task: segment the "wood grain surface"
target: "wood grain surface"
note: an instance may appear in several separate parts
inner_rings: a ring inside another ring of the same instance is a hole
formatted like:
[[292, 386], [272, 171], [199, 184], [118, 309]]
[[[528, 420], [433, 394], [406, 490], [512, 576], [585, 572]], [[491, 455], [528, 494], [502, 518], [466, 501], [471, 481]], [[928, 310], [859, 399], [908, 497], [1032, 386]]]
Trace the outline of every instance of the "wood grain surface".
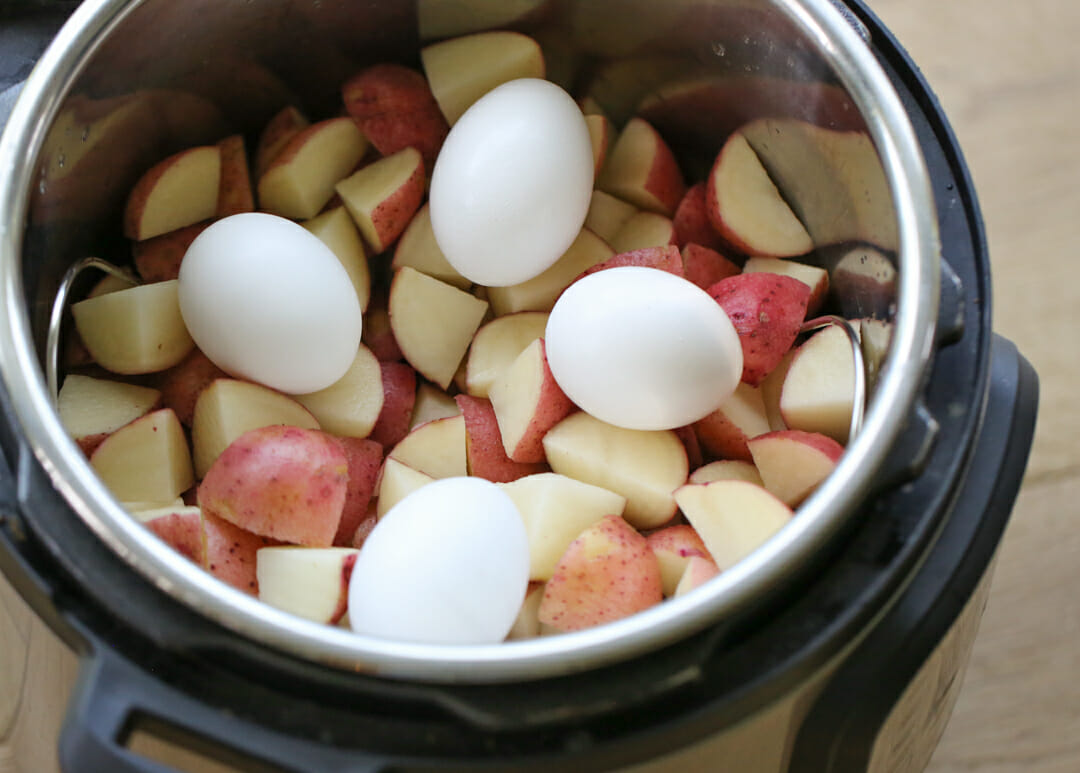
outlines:
[[1040, 417], [1028, 474], [1003, 545], [987, 609], [954, 715], [928, 770], [933, 773], [1076, 773], [1080, 768], [1080, 604], [1076, 600], [1080, 579], [1080, 405], [1076, 393], [1080, 370], [1080, 283], [1070, 280], [1080, 235], [1080, 74], [1080, 4], [1073, 0], [871, 0], [870, 4], [918, 63], [949, 117], [972, 172], [988, 231], [992, 266], [995, 330], [1014, 341], [1039, 372], [1041, 384]]

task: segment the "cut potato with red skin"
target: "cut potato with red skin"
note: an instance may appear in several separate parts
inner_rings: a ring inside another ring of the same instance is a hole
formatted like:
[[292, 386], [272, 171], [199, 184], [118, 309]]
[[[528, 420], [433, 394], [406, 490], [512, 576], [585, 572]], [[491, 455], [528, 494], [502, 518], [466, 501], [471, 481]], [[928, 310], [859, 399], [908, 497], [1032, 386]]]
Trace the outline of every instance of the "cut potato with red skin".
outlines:
[[416, 71], [398, 64], [378, 64], [367, 68], [346, 81], [342, 88], [343, 101], [346, 109], [375, 148], [383, 156], [391, 155], [407, 147], [416, 148], [422, 155], [426, 169], [432, 169], [439, 151], [449, 131], [449, 127], [423, 75]]
[[684, 447], [687, 455], [688, 463], [690, 469], [695, 469], [700, 467], [704, 462], [703, 453], [700, 442], [694, 429], [693, 425], [686, 425], [672, 430], [676, 435]]
[[611, 150], [602, 172], [596, 184], [598, 189], [631, 203], [641, 209], [668, 216], [673, 215], [686, 190], [682, 174], [673, 152], [657, 131], [643, 119], [634, 117], [626, 124]]
[[408, 432], [416, 398], [416, 371], [406, 363], [394, 362], [386, 362], [381, 364], [383, 398], [382, 409], [369, 437], [388, 449], [403, 439]]
[[467, 476], [466, 435], [464, 418], [461, 414], [421, 424], [412, 430], [407, 436], [389, 451], [388, 457], [434, 479]]
[[719, 567], [710, 559], [698, 556], [691, 556], [688, 561], [684, 572], [673, 592], [673, 597], [679, 597], [703, 585], [720, 573]]
[[524, 349], [534, 341], [544, 335], [548, 316], [547, 312], [519, 312], [494, 319], [481, 327], [476, 333], [470, 346], [466, 366], [466, 392], [475, 397], [488, 397], [491, 387], [504, 369], [509, 366]]
[[254, 196], [243, 136], [238, 134], [227, 137], [218, 143], [221, 156], [221, 166], [217, 209], [215, 214], [218, 218], [255, 210]]
[[250, 595], [257, 595], [257, 551], [264, 547], [280, 545], [279, 541], [270, 539], [245, 530], [204, 510], [202, 514], [206, 540], [205, 569], [218, 579]]
[[255, 158], [255, 178], [260, 179], [273, 161], [289, 142], [294, 137], [310, 125], [310, 121], [294, 106], [287, 106], [272, 117], [260, 134], [256, 145]]
[[779, 403], [781, 417], [789, 428], [824, 434], [841, 443], [847, 442], [854, 408], [855, 378], [855, 365], [851, 342], [845, 330], [837, 325], [830, 325], [814, 334], [795, 351], [784, 380]]
[[649, 247], [620, 253], [586, 270], [579, 278], [604, 270], [617, 267], [632, 266], [653, 268], [684, 277], [684, 273], [682, 257], [678, 248], [672, 245], [656, 247]]
[[370, 503], [375, 493], [378, 476], [382, 464], [384, 452], [383, 446], [373, 440], [362, 438], [336, 438], [346, 458], [348, 477], [345, 499], [338, 528], [333, 540], [334, 546], [349, 547], [353, 545], [355, 532], [368, 515]]
[[756, 467], [753, 463], [740, 460], [716, 460], [694, 470], [689, 477], [689, 482], [701, 484], [722, 480], [741, 480], [754, 483], [760, 486], [764, 486], [761, 476]]
[[409, 432], [424, 423], [461, 414], [461, 410], [453, 398], [446, 392], [428, 383], [421, 383], [417, 388], [413, 411], [408, 427]]
[[328, 547], [332, 545], [342, 517], [349, 481], [347, 458], [337, 439], [319, 431], [278, 425], [249, 431], [231, 443], [213, 463], [198, 489], [198, 503], [204, 511], [261, 536], [310, 547]]
[[58, 394], [57, 407], [60, 419], [68, 433], [88, 456], [108, 435], [134, 420], [150, 412], [162, 404], [162, 393], [153, 388], [106, 379], [100, 379], [78, 374], [70, 374], [65, 378]]
[[670, 597], [675, 593], [676, 587], [683, 576], [690, 560], [695, 557], [706, 558], [711, 562], [711, 557], [700, 536], [691, 525], [677, 524], [663, 528], [648, 535], [647, 542], [650, 548], [656, 556], [660, 567], [664, 595]]
[[674, 432], [631, 430], [607, 424], [584, 412], [572, 414], [551, 429], [543, 438], [543, 445], [549, 464], [555, 472], [617, 493], [628, 499], [623, 517], [636, 528], [645, 529], [661, 526], [673, 517], [677, 510], [672, 492], [688, 478], [688, 463], [685, 449]]
[[382, 252], [391, 246], [403, 232], [419, 208], [423, 199], [425, 184], [425, 168], [421, 154], [417, 149], [409, 147], [363, 167], [350, 176], [337, 183], [335, 189], [363, 235], [366, 242], [376, 254]]
[[147, 528], [180, 554], [202, 567], [206, 558], [206, 541], [201, 512], [197, 507], [182, 506], [178, 507], [153, 509], [139, 513], [138, 518]]
[[71, 309], [79, 335], [96, 363], [110, 372], [127, 375], [135, 375], [158, 372], [177, 365], [195, 346], [180, 312], [177, 279], [153, 284], [140, 285], [86, 299], [74, 304]]
[[716, 251], [723, 249], [725, 242], [715, 230], [709, 218], [707, 202], [707, 185], [699, 182], [687, 189], [672, 218], [677, 244], [681, 249], [690, 244], [697, 244]]
[[639, 211], [629, 217], [609, 242], [615, 253], [621, 253], [644, 248], [670, 245], [675, 244], [676, 237], [672, 221], [666, 216], [651, 211]]
[[639, 211], [634, 205], [602, 191], [594, 190], [591, 199], [584, 226], [605, 241], [610, 243], [629, 219]]
[[489, 400], [460, 394], [454, 398], [464, 417], [466, 433], [466, 455], [469, 475], [498, 483], [513, 481], [526, 476], [548, 471], [547, 463], [521, 463], [513, 461], [506, 453], [494, 410]]
[[210, 225], [210, 221], [204, 221], [133, 244], [133, 258], [136, 271], [145, 284], [177, 279], [181, 262], [191, 244], [198, 235]]
[[572, 542], [555, 567], [551, 579], [547, 581], [538, 612], [538, 621], [563, 631], [572, 631], [618, 620], [658, 604], [663, 600], [661, 575], [658, 561], [644, 537], [619, 516], [609, 515], [587, 528]]
[[90, 457], [90, 463], [105, 484], [117, 499], [124, 501], [171, 502], [193, 484], [194, 478], [189, 447], [181, 425], [171, 410], [164, 408], [146, 414], [123, 426], [106, 437], [96, 448]]
[[233, 441], [249, 430], [272, 425], [287, 425], [319, 430], [319, 424], [312, 414], [296, 400], [261, 385], [234, 379], [217, 379], [203, 389], [196, 400], [191, 429], [193, 456], [196, 476], [201, 478], [221, 452]]
[[364, 314], [362, 332], [362, 342], [369, 348], [379, 361], [385, 363], [403, 360], [403, 355], [394, 336], [385, 299], [380, 299], [372, 302]]
[[786, 504], [793, 507], [801, 504], [835, 468], [845, 448], [831, 438], [821, 434], [792, 430], [782, 430], [761, 435], [747, 442], [765, 488]]
[[753, 462], [747, 443], [749, 439], [768, 432], [770, 429], [762, 396], [759, 389], [742, 382], [736, 388], [733, 394], [723, 402], [717, 410], [692, 425], [703, 449], [714, 458]]
[[372, 431], [384, 407], [383, 381], [380, 362], [362, 343], [357, 349], [353, 361], [343, 375], [331, 385], [316, 392], [292, 395], [294, 399], [306, 408], [317, 420], [321, 429], [339, 436], [356, 437], [367, 437]]
[[752, 273], [767, 272], [789, 276], [805, 283], [811, 289], [807, 303], [806, 317], [811, 317], [821, 309], [828, 293], [830, 283], [828, 271], [820, 267], [788, 259], [761, 257], [750, 257], [743, 267], [743, 273]]
[[753, 149], [742, 134], [736, 133], [730, 137], [718, 155], [708, 179], [707, 190], [707, 212], [715, 231], [736, 251], [750, 255], [789, 257], [806, 254], [814, 249], [813, 240], [781, 195]]
[[177, 365], [162, 373], [158, 382], [163, 404], [173, 410], [182, 424], [187, 427], [191, 426], [198, 397], [203, 390], [218, 378], [227, 378], [227, 374], [216, 365], [200, 350], [196, 348]]
[[484, 95], [503, 83], [520, 78], [544, 78], [546, 69], [542, 50], [535, 40], [517, 32], [496, 30], [481, 32], [436, 43], [423, 48], [420, 53], [422, 65], [432, 92], [449, 125], [453, 126], [469, 107]]
[[790, 521], [794, 512], [773, 495], [761, 487], [745, 481], [723, 480], [705, 484], [689, 484], [676, 490], [675, 497], [682, 512], [701, 537], [712, 558], [721, 571], [730, 568], [756, 550]]
[[739, 336], [744, 358], [742, 381], [753, 386], [758, 386], [778, 364], [795, 341], [805, 316], [810, 289], [805, 283], [787, 276], [769, 273], [750, 273], [729, 277], [708, 288], [707, 292], [719, 303], [733, 323]]
[[152, 167], [140, 178], [129, 195], [124, 214], [124, 236], [139, 241], [158, 236], [214, 217], [217, 212], [221, 173], [221, 152], [218, 146], [205, 146], [182, 151], [161, 161]]
[[491, 389], [490, 396], [506, 453], [510, 459], [520, 463], [539, 464], [545, 462], [544, 435], [574, 410], [575, 406], [558, 385], [549, 367], [543, 338], [532, 342], [496, 380]]
[[369, 143], [350, 117], [341, 117], [315, 123], [294, 135], [277, 155], [259, 179], [257, 189], [260, 209], [280, 216], [297, 219], [309, 219], [315, 217], [328, 205], [335, 192], [335, 185], [350, 174], [365, 154]]
[[714, 250], [695, 243], [688, 243], [682, 249], [682, 255], [685, 278], [704, 290], [722, 280], [741, 273], [739, 266], [728, 259], [720, 253]]
[[256, 570], [260, 600], [274, 607], [306, 619], [335, 626], [347, 612], [348, 588], [358, 551], [350, 547], [339, 547], [316, 549], [301, 549], [290, 546], [262, 548], [257, 554]]

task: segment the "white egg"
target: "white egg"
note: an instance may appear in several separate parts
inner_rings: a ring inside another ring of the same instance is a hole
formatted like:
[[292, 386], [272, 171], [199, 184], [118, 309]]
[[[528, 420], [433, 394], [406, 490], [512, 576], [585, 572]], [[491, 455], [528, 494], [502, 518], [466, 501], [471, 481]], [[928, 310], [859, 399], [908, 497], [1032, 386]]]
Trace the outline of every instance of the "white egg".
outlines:
[[715, 410], [737, 388], [743, 369], [742, 347], [734, 326], [719, 304], [698, 286], [669, 272], [643, 267], [619, 267], [596, 272], [572, 284], [559, 299], [550, 314], [545, 333], [546, 352], [552, 375], [568, 397], [586, 412], [603, 421], [628, 429], [649, 430], [673, 429], [697, 421]]
[[197, 346], [218, 366], [234, 376], [254, 381], [284, 392], [297, 394], [318, 391], [340, 380], [354, 360], [361, 340], [362, 311], [348, 274], [330, 248], [303, 227], [287, 219], [263, 213], [246, 213], [229, 216], [209, 226], [194, 240], [182, 260], [179, 275], [179, 300], [182, 317]]
[[515, 621], [526, 592], [529, 576], [529, 544], [523, 521], [511, 498], [495, 484], [479, 478], [460, 477], [437, 480], [411, 493], [385, 514], [365, 541], [352, 572], [348, 599], [350, 624], [357, 633], [402, 641], [436, 644], [492, 644], [502, 642]]
[[444, 143], [433, 170], [430, 189], [431, 223], [438, 245], [456, 270], [474, 283], [490, 286], [507, 286], [531, 279], [552, 265], [577, 237], [587, 214], [593, 186], [593, 161], [589, 131], [580, 108], [561, 87], [540, 79], [518, 79], [496, 87], [471, 106], [456, 123]]

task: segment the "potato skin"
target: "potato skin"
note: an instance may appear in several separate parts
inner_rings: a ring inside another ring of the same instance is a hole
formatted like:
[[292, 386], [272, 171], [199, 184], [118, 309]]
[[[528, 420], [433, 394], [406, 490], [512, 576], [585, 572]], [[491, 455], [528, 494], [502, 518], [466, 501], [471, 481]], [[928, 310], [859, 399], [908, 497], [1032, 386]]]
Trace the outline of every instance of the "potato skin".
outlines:
[[777, 365], [794, 342], [805, 317], [810, 291], [806, 284], [790, 277], [766, 272], [758, 272], [728, 277], [709, 287], [707, 291], [721, 306], [728, 315], [738, 332], [743, 351], [744, 367], [741, 381], [757, 387]]
[[320, 431], [278, 425], [250, 430], [231, 443], [209, 469], [198, 489], [198, 502], [203, 511], [260, 536], [309, 547], [331, 547], [338, 529], [345, 503], [349, 477], [346, 455], [334, 437]]

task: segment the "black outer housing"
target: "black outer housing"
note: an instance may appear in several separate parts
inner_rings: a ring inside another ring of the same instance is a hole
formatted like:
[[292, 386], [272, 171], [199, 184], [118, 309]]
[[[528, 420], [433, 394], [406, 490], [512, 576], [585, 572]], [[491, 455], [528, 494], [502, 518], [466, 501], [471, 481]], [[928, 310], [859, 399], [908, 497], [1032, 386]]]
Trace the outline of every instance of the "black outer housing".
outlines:
[[[902, 690], [963, 607], [991, 560], [1019, 486], [1031, 442], [1037, 393], [1036, 375], [1009, 343], [991, 335], [989, 265], [981, 218], [963, 159], [935, 97], [896, 41], [860, 2], [848, 4], [870, 32], [874, 50], [908, 109], [932, 176], [945, 259], [939, 348], [925, 389], [924, 404], [894, 448], [884, 477], [912, 479], [869, 497], [845, 539], [800, 577], [802, 584], [739, 621], [727, 621], [680, 644], [625, 663], [577, 675], [508, 686], [442, 686], [348, 674], [294, 658], [228, 632], [157, 590], [118, 558], [75, 517], [27, 448], [6, 395], [0, 395], [0, 447], [9, 464], [0, 465], [0, 568], [33, 608], [84, 659], [59, 746], [65, 770], [164, 771], [164, 767], [128, 752], [122, 744], [133, 727], [142, 726], [250, 769], [381, 771], [454, 770], [609, 769], [663, 754], [721, 731], [797, 687], [866, 630], [876, 613], [891, 607], [826, 688], [796, 738], [792, 771], [864, 771], [875, 734]], [[929, 458], [915, 471], [908, 450], [922, 445], [937, 424], [940, 429]], [[658, 687], [679, 671], [694, 676], [669, 690]], [[963, 413], [946, 410], [959, 393], [967, 402]]]

